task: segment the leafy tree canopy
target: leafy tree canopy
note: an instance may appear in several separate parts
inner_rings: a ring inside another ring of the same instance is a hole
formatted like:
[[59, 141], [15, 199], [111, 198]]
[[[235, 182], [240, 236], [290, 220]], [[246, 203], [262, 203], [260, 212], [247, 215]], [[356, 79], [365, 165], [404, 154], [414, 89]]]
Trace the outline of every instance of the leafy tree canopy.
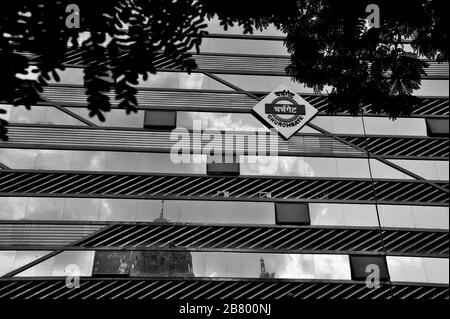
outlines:
[[[79, 48], [79, 36], [89, 32], [90, 37], [80, 45], [94, 62], [85, 67], [84, 78], [90, 114], [104, 121], [104, 112], [110, 111], [110, 101], [105, 93], [114, 90], [116, 97], [127, 113], [136, 111], [136, 85], [140, 76], [145, 80], [149, 73], [156, 73], [155, 60], [159, 54], [178, 63], [189, 73], [197, 66], [188, 51], [199, 47], [206, 28], [206, 19], [216, 15], [225, 29], [236, 24], [242, 26], [247, 34], [273, 24], [287, 34], [286, 44], [292, 60], [286, 71], [294, 79], [318, 90], [331, 85], [329, 113], [347, 111], [356, 116], [364, 104], [372, 103], [372, 112], [385, 113], [392, 117], [408, 116], [417, 102], [411, 93], [420, 86], [425, 64], [418, 56], [448, 62], [448, 28], [444, 0], [349, 0], [345, 1], [327, 0], [295, 0], [275, 1], [269, 0], [223, 1], [201, 0], [67, 0], [12, 0], [2, 5], [0, 16], [0, 100], [5, 103], [29, 107], [39, 101], [42, 88], [52, 77], [58, 81], [58, 70], [63, 70], [64, 55], [70, 50]], [[381, 19], [380, 28], [367, 28], [366, 6], [375, 2], [380, 8]], [[69, 4], [76, 4], [80, 9], [80, 28], [68, 28], [65, 23], [68, 16], [66, 9]], [[0, 120], [0, 138], [6, 139], [6, 121]], [[36, 80], [19, 76], [28, 74], [31, 65], [38, 75]], [[409, 40], [414, 52], [409, 51], [403, 43]]]

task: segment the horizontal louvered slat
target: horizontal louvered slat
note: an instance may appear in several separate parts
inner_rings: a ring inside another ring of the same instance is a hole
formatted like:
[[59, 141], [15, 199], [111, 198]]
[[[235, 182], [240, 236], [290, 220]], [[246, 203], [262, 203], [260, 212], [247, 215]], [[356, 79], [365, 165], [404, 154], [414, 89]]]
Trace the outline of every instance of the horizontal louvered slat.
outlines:
[[[286, 75], [285, 68], [290, 62], [290, 56], [269, 56], [245, 55], [223, 54], [193, 54], [192, 57], [197, 63], [199, 70], [205, 70], [219, 73], [219, 72], [251, 74]], [[81, 67], [94, 63], [95, 59], [89, 52], [80, 49], [68, 52], [63, 63], [67, 65], [73, 65]], [[448, 78], [449, 72], [448, 62], [438, 63], [434, 61], [427, 61], [429, 65], [425, 69], [426, 74], [423, 78], [440, 78], [444, 79]], [[178, 69], [182, 66], [180, 63], [169, 59], [161, 55], [157, 55], [154, 61], [155, 66], [160, 69]], [[110, 58], [106, 55], [99, 63], [105, 65], [110, 64]]]
[[102, 225], [81, 225], [65, 224], [57, 225], [35, 224], [0, 224], [0, 247], [23, 246], [38, 246], [42, 247], [49, 246], [63, 246], [68, 245], [102, 228]]
[[229, 192], [229, 199], [252, 200], [261, 200], [260, 192], [270, 192], [273, 199], [285, 200], [289, 199], [304, 200], [311, 200], [374, 201], [373, 186], [380, 203], [394, 201], [398, 202], [435, 203], [448, 203], [448, 192], [425, 182], [407, 181], [395, 181], [375, 180], [373, 184], [368, 180], [305, 178], [230, 177], [190, 176], [122, 174], [42, 172], [0, 170], [0, 193], [11, 194], [37, 194], [94, 195], [126, 197], [158, 198], [163, 197], [190, 198], [204, 198], [215, 199], [220, 198], [222, 192]]
[[431, 254], [447, 256], [448, 258], [449, 248], [449, 235], [448, 231], [433, 231], [403, 230], [383, 230], [383, 241], [385, 250], [389, 253], [408, 254], [419, 254], [424, 255]]
[[[186, 91], [167, 91], [146, 89], [148, 90], [138, 90], [137, 98], [140, 108], [175, 108], [185, 110], [193, 109], [216, 110], [232, 108], [244, 112], [249, 112], [256, 103], [256, 100], [242, 93], [218, 92], [198, 92], [194, 90]], [[63, 105], [87, 105], [86, 101], [85, 88], [77, 86], [50, 85], [44, 88], [42, 95], [50, 100]], [[413, 110], [412, 114], [419, 115], [448, 116], [450, 107], [448, 98], [420, 98], [419, 103]], [[302, 95], [306, 100], [319, 110], [320, 114], [326, 114], [329, 103], [327, 96], [323, 95]], [[114, 107], [117, 105], [114, 92], [106, 93]], [[370, 105], [366, 105], [362, 108], [368, 114], [372, 113]]]
[[104, 299], [108, 300], [119, 299], [190, 299], [220, 299], [225, 298], [234, 299], [354, 299], [449, 299], [449, 285], [430, 285], [382, 284], [378, 289], [369, 289], [361, 282], [312, 281], [246, 280], [208, 280], [190, 279], [186, 280], [178, 279], [173, 280], [163, 279], [107, 279], [81, 278], [80, 287], [76, 289], [69, 289], [65, 287], [65, 280], [56, 279], [14, 280], [0, 280], [0, 299], [80, 299], [95, 300]]
[[82, 246], [88, 248], [108, 247], [119, 248], [150, 248], [154, 249], [163, 248], [222, 249], [236, 249], [282, 251], [300, 252], [305, 251], [316, 251], [369, 252], [378, 252], [382, 250], [381, 236], [378, 230], [364, 229], [342, 229], [307, 227], [284, 228], [278, 227], [250, 227], [176, 225], [177, 224], [160, 225], [145, 224], [147, 225], [115, 225], [107, 230], [80, 242], [77, 246]]
[[433, 77], [440, 78], [438, 77], [447, 78], [448, 80], [449, 72], [449, 66], [448, 62], [443, 62], [441, 63], [433, 61], [429, 61], [428, 64], [427, 68], [425, 69], [426, 75], [426, 77]]
[[446, 160], [449, 156], [449, 151], [450, 147], [447, 139], [443, 138], [420, 138], [384, 137], [359, 137], [341, 136], [347, 141], [362, 148], [367, 149], [374, 154], [388, 157], [389, 156], [423, 157], [425, 159], [441, 158]]
[[[178, 108], [239, 108], [250, 109], [256, 104], [256, 100], [242, 93], [213, 93], [189, 91], [187, 92], [175, 92], [155, 90], [139, 90], [137, 94], [137, 100], [140, 107], [149, 107], [164, 108], [169, 107]], [[44, 88], [42, 96], [52, 101], [63, 105], [67, 103], [81, 105], [87, 105], [87, 99], [85, 93], [85, 88], [79, 87], [48, 86]], [[109, 98], [113, 106], [117, 106], [118, 103], [115, 99], [115, 94], [113, 91], [106, 94]]]
[[[179, 139], [170, 140], [171, 132], [157, 131], [146, 131], [87, 129], [70, 128], [19, 126], [9, 125], [8, 129], [9, 143], [33, 144], [63, 147], [69, 149], [74, 146], [89, 146], [104, 150], [110, 148], [138, 149], [145, 151], [157, 150], [169, 152]], [[349, 154], [362, 156], [361, 152], [328, 136], [318, 135], [316, 136], [294, 136], [288, 141], [277, 136], [278, 152], [294, 152], [328, 154]], [[248, 144], [248, 136], [255, 138], [256, 134], [233, 132], [228, 135], [224, 134], [212, 141], [194, 138], [193, 134], [190, 134], [190, 144], [193, 149], [201, 150], [207, 145], [219, 145], [224, 149], [226, 145], [225, 140], [234, 136], [238, 136], [242, 138], [235, 138], [234, 150], [250, 152], [255, 155], [261, 145]], [[268, 155], [272, 143], [268, 134], [264, 142], [259, 138], [260, 144], [265, 143]]]
[[[365, 251], [378, 252], [383, 250], [380, 234], [377, 230], [348, 228], [350, 229], [338, 228], [301, 227], [291, 228], [269, 227], [194, 226], [182, 225], [148, 225], [116, 225], [104, 232], [99, 233], [85, 241], [81, 241], [78, 245], [93, 248], [102, 247], [127, 248], [164, 248], [168, 247], [218, 249], [240, 249], [296, 251], [343, 251], [350, 252]], [[386, 250], [390, 253], [404, 254], [437, 255], [448, 255], [448, 249], [449, 233], [444, 231], [396, 230], [383, 230], [383, 241]], [[120, 232], [120, 239], [112, 237]]]
[[[419, 104], [414, 107], [412, 111], [412, 115], [423, 115], [444, 116], [448, 116], [449, 114], [450, 107], [448, 98], [419, 98]], [[327, 109], [330, 103], [327, 96], [319, 95], [320, 96], [312, 95], [305, 95], [304, 98], [315, 107], [318, 109], [320, 113], [325, 114], [327, 113]], [[370, 114], [374, 113], [371, 108], [371, 104], [367, 104], [361, 107], [366, 114]]]
[[214, 72], [221, 71], [240, 73], [270, 74], [279, 75], [286, 75], [285, 69], [290, 64], [290, 57], [260, 57], [234, 56], [230, 55], [226, 56], [206, 55], [193, 55], [194, 58], [200, 70], [205, 70]]
[[395, 182], [389, 186], [389, 183], [377, 181], [375, 180], [373, 184], [375, 193], [378, 199], [389, 201], [408, 201], [415, 202], [432, 203], [436, 200], [448, 203], [448, 193], [429, 184], [423, 184], [421, 183], [413, 185], [412, 183], [405, 182]]

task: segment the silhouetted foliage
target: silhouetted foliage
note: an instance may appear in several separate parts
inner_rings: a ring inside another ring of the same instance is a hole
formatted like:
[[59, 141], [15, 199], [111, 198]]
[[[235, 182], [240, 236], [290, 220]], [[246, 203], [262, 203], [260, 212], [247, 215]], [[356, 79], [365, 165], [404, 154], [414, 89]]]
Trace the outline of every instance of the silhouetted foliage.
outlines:
[[[110, 102], [106, 93], [113, 89], [117, 98], [120, 102], [119, 107], [126, 109], [127, 114], [136, 111], [136, 86], [140, 75], [145, 80], [149, 73], [157, 73], [154, 63], [157, 53], [162, 51], [165, 56], [180, 62], [183, 69], [189, 72], [196, 67], [195, 62], [187, 51], [200, 44], [202, 33], [206, 26], [201, 4], [194, 0], [173, 1], [161, 0], [100, 0], [90, 1], [84, 0], [56, 1], [32, 0], [15, 0], [2, 6], [0, 21], [0, 100], [15, 105], [24, 105], [28, 108], [39, 101], [39, 93], [50, 78], [59, 79], [56, 70], [64, 70], [63, 64], [65, 53], [69, 50], [77, 49], [79, 44], [77, 40], [81, 33], [89, 31], [91, 36], [80, 45], [94, 62], [88, 65], [83, 72], [90, 116], [96, 116], [103, 122], [103, 113], [110, 110]], [[79, 5], [81, 21], [79, 30], [66, 28], [66, 8], [69, 3]], [[37, 80], [19, 79], [16, 74], [26, 75], [29, 65], [35, 66], [40, 75]], [[0, 134], [5, 138], [5, 121], [2, 121]], [[29, 51], [33, 56], [21, 54]], [[103, 63], [108, 59], [108, 64]]]
[[[367, 4], [375, 1], [295, 0], [281, 1], [265, 0], [227, 1], [197, 0], [67, 0], [12, 0], [0, 6], [0, 102], [29, 107], [39, 101], [42, 88], [51, 78], [58, 80], [58, 70], [64, 70], [63, 62], [66, 53], [79, 47], [78, 37], [88, 31], [91, 36], [80, 45], [92, 62], [84, 69], [84, 79], [90, 114], [104, 120], [104, 112], [110, 111], [110, 102], [106, 93], [113, 89], [121, 107], [128, 113], [136, 111], [136, 85], [141, 76], [145, 81], [149, 73], [156, 73], [155, 61], [158, 54], [179, 63], [184, 71], [190, 72], [197, 67], [189, 52], [194, 47], [198, 49], [205, 31], [207, 18], [217, 15], [225, 29], [236, 24], [243, 26], [246, 33], [265, 28], [272, 23], [287, 34], [286, 44], [291, 55], [291, 63], [286, 70], [294, 79], [318, 90], [331, 85], [329, 113], [347, 110], [356, 116], [364, 103], [372, 103], [374, 112], [386, 113], [393, 117], [409, 115], [416, 101], [411, 92], [419, 87], [425, 64], [419, 59], [418, 54], [443, 61], [448, 59], [448, 29], [444, 0], [377, 0], [381, 13], [381, 29], [367, 29], [365, 22]], [[67, 4], [77, 4], [80, 8], [81, 25], [79, 29], [66, 28]], [[15, 76], [27, 74], [30, 66], [34, 66], [37, 80]], [[0, 138], [6, 139], [6, 121], [0, 120]], [[409, 38], [415, 52], [407, 52], [402, 42]]]
[[[319, 90], [326, 85], [331, 86], [329, 112], [333, 113], [345, 110], [356, 116], [364, 103], [372, 103], [372, 110], [376, 113], [385, 113], [394, 118], [398, 116], [409, 116], [418, 99], [412, 96], [413, 91], [420, 88], [421, 76], [425, 74], [424, 69], [427, 65], [419, 58], [418, 53], [430, 58], [447, 59], [448, 52], [446, 23], [443, 19], [443, 1], [401, 0], [382, 0], [376, 1], [380, 8], [381, 18], [380, 28], [368, 28], [364, 19], [366, 6], [374, 1], [315, 1], [301, 0], [300, 5], [304, 11], [282, 26], [287, 34], [287, 46], [292, 56], [292, 61], [287, 70], [295, 79]], [[410, 46], [417, 52], [413, 52], [404, 45], [404, 40], [411, 40]]]

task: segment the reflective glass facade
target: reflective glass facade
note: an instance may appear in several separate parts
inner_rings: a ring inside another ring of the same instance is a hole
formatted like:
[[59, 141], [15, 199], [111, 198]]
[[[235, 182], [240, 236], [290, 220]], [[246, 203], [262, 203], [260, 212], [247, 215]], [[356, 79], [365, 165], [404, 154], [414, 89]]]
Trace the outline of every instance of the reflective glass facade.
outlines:
[[[448, 110], [437, 112], [436, 107], [448, 107], [448, 79], [425, 80], [417, 95], [427, 97], [421, 99], [422, 106], [411, 117], [392, 120], [385, 116], [368, 113], [357, 117], [344, 114], [328, 115], [324, 110], [327, 88], [319, 94], [283, 74], [263, 70], [234, 72], [224, 68], [227, 58], [264, 59], [289, 59], [281, 32], [272, 26], [263, 32], [243, 36], [241, 27], [231, 27], [226, 33], [215, 19], [209, 23], [211, 35], [203, 40], [200, 53], [211, 54], [219, 61], [213, 70], [196, 70], [189, 75], [179, 70], [162, 69], [138, 85], [140, 104], [137, 112], [128, 115], [115, 104], [103, 122], [89, 116], [84, 97], [71, 95], [83, 82], [83, 67], [74, 65], [60, 73], [61, 83], [51, 83], [45, 97], [49, 102], [27, 108], [4, 105], [7, 111], [2, 117], [10, 122], [10, 141], [0, 143], [0, 276], [21, 280], [65, 277], [75, 273], [87, 282], [100, 278], [106, 285], [118, 278], [130, 281], [114, 290], [118, 295], [140, 294], [140, 287], [132, 288], [138, 280], [149, 281], [157, 290], [161, 282], [169, 284], [172, 279], [195, 281], [195, 285], [183, 287], [186, 293], [205, 293], [216, 281], [228, 289], [230, 283], [273, 284], [273, 296], [280, 298], [288, 294], [280, 285], [301, 283], [314, 294], [321, 289], [338, 294], [365, 294], [387, 298], [397, 291], [406, 295], [418, 287], [420, 292], [448, 296], [448, 239], [449, 219], [448, 196], [448, 136], [432, 136], [428, 119], [448, 119]], [[319, 110], [318, 114], [289, 140], [277, 137], [276, 152], [256, 153], [263, 144], [253, 145], [250, 139], [235, 141], [224, 135], [228, 132], [263, 132], [269, 142], [270, 129], [250, 111], [257, 102], [281, 84], [287, 85]], [[199, 127], [221, 135], [213, 144], [222, 148], [219, 157], [231, 154], [231, 163], [213, 163], [210, 154], [201, 150], [208, 141], [197, 140], [193, 132]], [[187, 162], [175, 162], [170, 152], [175, 141], [170, 134], [176, 127], [190, 137], [181, 143], [192, 158]], [[366, 291], [365, 268], [374, 264], [388, 275], [380, 280], [380, 293]], [[145, 118], [154, 110], [167, 112], [174, 121], [174, 128], [148, 127]], [[244, 286], [230, 297], [257, 291], [259, 286]]]

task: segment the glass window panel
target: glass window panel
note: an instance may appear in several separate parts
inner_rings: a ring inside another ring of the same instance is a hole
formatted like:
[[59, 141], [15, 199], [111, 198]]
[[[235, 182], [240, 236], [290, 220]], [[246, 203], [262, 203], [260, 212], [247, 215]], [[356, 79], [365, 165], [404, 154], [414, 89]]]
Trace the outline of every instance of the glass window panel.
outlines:
[[345, 226], [345, 220], [344, 216], [343, 205], [339, 204], [330, 204], [310, 203], [309, 205], [310, 211], [311, 225], [321, 225], [328, 226], [326, 225]]
[[60, 78], [60, 82], [58, 82], [52, 79], [47, 82], [50, 84], [60, 83], [63, 84], [67, 84], [84, 85], [84, 72], [83, 68], [67, 68], [63, 71], [59, 70], [57, 72]]
[[[125, 252], [121, 253], [111, 252], [110, 256], [115, 258], [108, 258], [108, 253], [100, 252], [97, 259], [94, 251], [65, 251], [17, 275], [18, 276], [66, 276], [66, 270], [69, 265], [78, 266], [81, 276], [91, 276], [95, 258], [95, 273], [111, 268], [108, 263], [115, 262], [117, 256], [130, 261], [132, 265], [127, 272], [136, 277], [202, 277], [221, 278], [270, 278], [293, 279], [340, 279], [347, 280], [351, 279], [348, 255], [289, 254], [232, 253], [224, 252], [187, 252], [165, 251], [134, 251], [130, 253]], [[119, 268], [112, 272], [123, 273]]]
[[316, 125], [321, 128], [330, 132], [334, 132], [333, 121], [331, 116], [315, 116], [311, 121], [312, 124]]
[[133, 200], [119, 199], [101, 199], [101, 205], [99, 219], [106, 221], [132, 221], [136, 220], [137, 201]]
[[432, 258], [387, 256], [389, 271], [392, 281], [407, 282], [435, 283], [448, 284], [449, 282], [449, 261], [445, 258]]
[[23, 197], [0, 197], [0, 220], [20, 220], [24, 218], [27, 204], [27, 198]]
[[206, 208], [207, 203], [196, 201], [182, 201], [168, 200], [161, 203], [162, 207], [159, 209], [161, 212], [159, 218], [154, 221], [161, 222], [197, 222], [199, 223], [206, 222], [208, 212]]
[[[211, 48], [211, 43], [214, 43], [214, 39], [212, 38], [207, 38], [203, 37], [201, 42], [200, 49], [200, 53], [211, 52], [215, 52], [214, 49], [215, 48]], [[197, 52], [196, 47], [195, 47], [191, 49], [191, 52], [195, 53]], [[232, 51], [232, 48], [230, 48], [230, 51]], [[217, 52], [219, 52], [218, 50]]]
[[275, 225], [274, 204], [269, 202], [243, 202], [221, 201], [191, 201], [165, 200], [163, 209], [161, 200], [108, 199], [90, 198], [57, 198], [35, 197], [28, 198], [24, 197], [0, 197], [0, 219], [5, 220], [60, 220], [123, 221], [189, 223], [224, 224], [258, 224]]
[[449, 81], [447, 80], [430, 80], [422, 79], [420, 88], [419, 89], [414, 91], [414, 95], [418, 96], [431, 97], [441, 97], [448, 98], [449, 96]]
[[334, 279], [332, 280], [341, 279], [351, 279], [351, 273], [350, 268], [349, 259], [348, 255], [326, 255], [314, 254], [315, 275], [315, 279]]
[[6, 113], [0, 113], [0, 119], [4, 120], [9, 122], [10, 120], [12, 106], [10, 105], [4, 104], [0, 104], [0, 109], [6, 111]]
[[[440, 180], [435, 162], [436, 161], [418, 160], [389, 160], [392, 162], [418, 175], [426, 179], [435, 180]], [[444, 178], [448, 180], [448, 175]], [[447, 171], [448, 169], [448, 161], [447, 163]]]
[[[200, 48], [200, 53], [218, 53], [241, 54], [277, 55], [288, 55], [287, 49], [284, 45], [283, 41], [272, 41], [253, 39], [232, 39], [210, 38], [203, 38]], [[190, 52], [196, 53], [196, 49], [194, 47]]]
[[86, 125], [75, 118], [64, 112], [54, 107], [50, 106], [31, 106], [31, 109], [29, 110], [24, 106], [20, 106], [0, 105], [0, 108], [8, 110], [7, 117], [3, 118], [7, 120], [11, 123], [20, 123], [43, 124], [73, 125]]
[[93, 261], [95, 252], [93, 251], [65, 251], [44, 261], [16, 275], [18, 277], [45, 277], [50, 276], [63, 277], [69, 274], [66, 270], [69, 265], [71, 269], [75, 269], [79, 270], [79, 276], [91, 276], [92, 274]]
[[[298, 158], [298, 163], [304, 165], [304, 174], [298, 176], [322, 177], [338, 177], [337, 162], [335, 158], [322, 158], [306, 157]], [[294, 158], [293, 162], [295, 163], [297, 160]], [[283, 163], [285, 168], [287, 166]]]
[[423, 263], [428, 281], [428, 282], [432, 283], [449, 284], [449, 258], [423, 258]]
[[16, 251], [13, 250], [9, 251], [0, 251], [0, 277], [29, 263], [49, 253], [48, 251]]
[[174, 163], [170, 158], [170, 153], [148, 153], [126, 152], [106, 152], [84, 151], [50, 150], [27, 150], [5, 149], [0, 151], [0, 162], [10, 167], [18, 169], [35, 169], [58, 170], [84, 170], [97, 171], [101, 170], [135, 172], [170, 173], [179, 173], [206, 174], [206, 155], [199, 155], [199, 163]]
[[0, 266], [0, 276], [2, 276], [14, 270], [13, 266], [14, 264], [15, 259], [16, 251], [0, 251], [0, 261], [1, 259]]
[[72, 151], [50, 150], [38, 150], [37, 154], [36, 161], [35, 169], [54, 170], [65, 170], [70, 169], [71, 158], [73, 153]]
[[43, 123], [44, 121], [46, 108], [44, 107], [34, 106], [29, 110], [24, 106], [15, 106], [9, 108], [9, 121], [12, 123]]
[[379, 226], [377, 213], [375, 205], [364, 205], [360, 204], [358, 205], [343, 205], [345, 225], [350, 226], [359, 226], [374, 227]]
[[71, 108], [67, 108], [78, 115], [99, 126], [108, 127], [127, 127], [142, 128], [144, 120], [144, 110], [137, 110], [137, 113], [126, 114], [126, 111], [122, 109], [112, 109], [108, 112], [103, 113], [105, 117], [105, 121], [101, 122], [96, 116], [92, 117], [88, 116], [90, 111], [86, 108], [72, 107]]
[[[191, 73], [190, 75], [184, 72], [159, 72], [156, 74], [148, 74], [148, 78], [145, 82], [140, 76], [138, 87], [163, 88], [197, 89], [209, 89], [228, 90], [232, 90], [230, 87], [226, 86], [202, 73]], [[67, 84], [84, 85], [84, 74], [82, 68], [67, 68], [63, 71], [57, 71], [62, 81], [58, 82], [54, 81], [49, 81], [49, 83], [60, 83]]]
[[[94, 259], [93, 274], [96, 275], [129, 275], [132, 265], [131, 256], [131, 251], [96, 251]], [[147, 253], [145, 252], [136, 252], [132, 254], [136, 257], [140, 257], [140, 253]], [[147, 258], [150, 260], [152, 258]]]
[[239, 52], [238, 45], [239, 40], [233, 39], [206, 38], [202, 39], [202, 44], [200, 50], [201, 53], [215, 52], [216, 53], [237, 53]]
[[72, 155], [71, 159], [70, 168], [73, 170], [100, 171], [106, 171], [107, 152], [97, 151], [72, 151]]
[[412, 206], [412, 210], [416, 227], [419, 228], [445, 229], [449, 229], [449, 207], [438, 207], [416, 206]]
[[[268, 53], [268, 50], [267, 43], [271, 41], [252, 40], [248, 40], [244, 39], [245, 40], [238, 40], [236, 41], [237, 49], [237, 53], [244, 54], [259, 54], [264, 55], [275, 54], [279, 54], [277, 53]], [[278, 41], [282, 44], [284, 42]]]
[[[226, 34], [237, 34], [241, 35], [244, 34], [244, 30], [242, 26], [240, 26], [236, 23], [231, 27], [229, 26], [226, 31], [222, 25], [220, 25], [220, 20], [216, 17], [212, 17], [207, 23], [208, 25], [207, 30], [209, 33]], [[278, 36], [285, 36], [283, 32], [275, 27], [275, 26], [271, 24], [266, 28], [261, 31], [254, 28], [253, 33], [255, 35]]]
[[298, 279], [350, 279], [350, 270], [348, 256], [344, 255], [323, 255], [301, 254], [268, 254], [246, 253], [242, 254], [232, 253], [200, 253], [194, 252], [192, 255], [194, 273], [196, 277], [261, 278]]
[[183, 174], [206, 174], [206, 155], [199, 155], [201, 163], [180, 163], [176, 164], [171, 161], [169, 153], [162, 154], [154, 153], [142, 153], [140, 167], [142, 172], [164, 173]]
[[265, 175], [290, 176], [313, 177], [331, 177], [354, 178], [370, 178], [368, 165], [366, 159], [341, 158], [296, 157], [292, 157], [282, 156], [278, 157], [272, 156], [240, 156], [241, 170], [241, 175]]
[[213, 79], [205, 74], [201, 73], [193, 73], [189, 74], [181, 72], [159, 72], [156, 74], [149, 74], [148, 78], [145, 82], [141, 77], [139, 81], [139, 87], [157, 88], [167, 88], [190, 89], [220, 90], [225, 90], [229, 91], [233, 89]]
[[442, 229], [449, 229], [449, 207], [417, 206], [387, 205], [379, 205], [378, 207], [380, 215], [380, 220], [383, 227], [394, 227], [417, 228]]
[[[297, 82], [292, 81], [290, 77], [284, 76], [270, 76], [248, 75], [220, 74], [215, 75], [234, 85], [240, 88], [248, 91], [271, 92], [282, 84], [286, 85], [297, 92], [310, 94], [317, 93], [311, 88], [309, 88], [302, 84]], [[323, 93], [329, 92], [331, 87], [325, 86], [322, 92]]]
[[73, 265], [80, 271], [79, 274], [81, 276], [91, 276], [95, 252], [93, 251], [65, 251], [55, 256], [55, 260], [53, 266], [52, 272], [52, 276], [66, 276], [69, 274], [66, 270], [68, 266]]
[[0, 162], [7, 166], [11, 168], [24, 169], [34, 169], [36, 160], [37, 158], [38, 150], [24, 149], [11, 149], [5, 148], [0, 150]]
[[413, 228], [415, 227], [415, 223], [412, 208], [411, 206], [389, 205], [379, 205], [378, 208], [380, 218], [381, 226], [384, 227], [400, 227]]
[[420, 118], [397, 118], [396, 120], [392, 120], [386, 117], [364, 117], [364, 123], [366, 134], [375, 135], [388, 135], [411, 136], [427, 136], [426, 124], [424, 119]]
[[425, 119], [421, 118], [398, 118], [393, 122], [395, 123], [396, 133], [397, 135], [414, 136], [427, 136], [427, 132], [426, 123]]
[[15, 257], [14, 263], [13, 266], [13, 270], [17, 269], [38, 259], [50, 253], [50, 251], [17, 251]]
[[378, 220], [375, 205], [349, 204], [331, 204], [309, 203], [310, 210], [311, 222], [312, 225], [322, 225], [326, 226], [330, 225], [337, 226], [361, 226], [374, 227], [378, 226]]
[[366, 134], [375, 135], [396, 135], [396, 133], [394, 121], [388, 118], [378, 117], [364, 117], [363, 120]]
[[65, 200], [64, 198], [28, 198], [28, 202], [26, 210], [26, 214], [25, 219], [32, 220], [61, 220], [63, 215]]
[[[157, 222], [156, 220], [161, 217], [162, 204], [162, 200], [137, 200], [136, 211], [136, 221], [145, 222]], [[171, 219], [166, 217], [166, 214], [162, 218]]]
[[[268, 77], [264, 76], [239, 75], [228, 74], [217, 74], [215, 75], [230, 83], [244, 90], [249, 91], [258, 91], [269, 92], [276, 88], [276, 86], [272, 88], [269, 83]], [[284, 78], [285, 81], [290, 84], [294, 84], [290, 79]], [[298, 89], [298, 84], [292, 89]]]
[[336, 160], [332, 158], [293, 157], [255, 156], [240, 156], [241, 170], [241, 175], [260, 175], [293, 176], [318, 176], [337, 177], [337, 173]]
[[192, 262], [192, 257], [191, 253], [184, 252], [164, 251], [135, 251], [131, 253], [131, 260], [132, 264], [130, 274], [131, 276], [144, 277], [194, 277]]
[[362, 119], [361, 117], [347, 117], [342, 116], [338, 117], [332, 117], [333, 127], [333, 132], [337, 134], [364, 134], [364, 129]]
[[[52, 257], [48, 259], [35, 265], [15, 275], [15, 277], [43, 277], [52, 276], [52, 271], [55, 257]], [[38, 256], [32, 260], [28, 260], [27, 256], [22, 258], [25, 262], [25, 265], [26, 264], [36, 259], [44, 256], [51, 252], [42, 252], [44, 253], [39, 256]], [[30, 252], [33, 253], [35, 252]]]
[[207, 201], [203, 202], [197, 201], [173, 201], [165, 201], [164, 208], [164, 217], [172, 222], [212, 223], [247, 224], [275, 224], [274, 203], [257, 203], [233, 202]]
[[368, 162], [366, 159], [350, 158], [336, 158], [336, 162], [338, 174], [338, 177], [342, 177], [365, 178], [370, 178], [370, 174], [369, 169]]
[[[297, 278], [308, 279], [312, 279], [316, 278], [317, 272], [317, 268], [315, 264], [315, 259], [313, 255], [289, 254], [284, 255], [279, 255], [278, 266], [277, 268], [274, 268], [278, 265], [274, 262], [270, 263], [268, 256], [264, 258], [265, 263], [267, 271], [270, 275], [270, 277], [285, 279], [293, 279]], [[273, 272], [270, 270], [272, 269], [276, 270]], [[275, 276], [271, 275], [274, 274]]]
[[50, 124], [71, 125], [77, 125], [86, 126], [88, 125], [84, 123], [73, 117], [72, 116], [57, 109], [52, 107], [45, 107], [47, 108], [43, 124]]
[[435, 161], [436, 168], [437, 172], [437, 179], [439, 180], [443, 180], [448, 181], [449, 179], [449, 162], [447, 161]]
[[[122, 152], [106, 152], [106, 171], [121, 171], [125, 172], [130, 171], [132, 172], [137, 170], [136, 168], [140, 167], [140, 162], [143, 155], [142, 153]], [[162, 157], [159, 154], [155, 156], [152, 154], [150, 154], [153, 160], [153, 157]], [[170, 171], [165, 171], [168, 172]]]
[[146, 201], [138, 201], [138, 217], [148, 221], [165, 222], [211, 223], [246, 224], [275, 224], [274, 209], [273, 203], [255, 203], [207, 201], [203, 202], [199, 201], [188, 201], [166, 200], [164, 203], [164, 210], [161, 209], [161, 200], [157, 203]]
[[[251, 114], [241, 113], [232, 113], [210, 112], [195, 112], [177, 111], [177, 127], [179, 128], [194, 129], [194, 121], [201, 121], [201, 130], [220, 130], [227, 131], [231, 130], [242, 131], [250, 131], [254, 132], [260, 130], [269, 132], [269, 129]], [[297, 134], [308, 133], [321, 134], [318, 131], [307, 126], [304, 126]]]
[[351, 117], [341, 116], [337, 117], [327, 116], [316, 116], [311, 122], [316, 125], [332, 133], [339, 134], [364, 134], [364, 129], [361, 117]]
[[290, 55], [288, 52], [287, 47], [285, 46], [283, 41], [262, 41], [266, 43], [267, 49], [267, 54], [270, 55]]
[[264, 125], [251, 114], [235, 113], [222, 113], [192, 112], [187, 112], [179, 111], [177, 115], [177, 127], [179, 128], [194, 129], [194, 121], [201, 121], [201, 126], [202, 130], [232, 130], [247, 131], [262, 130], [269, 131]]
[[68, 198], [65, 202], [63, 217], [64, 220], [75, 220], [92, 221], [96, 221], [100, 220], [99, 218], [101, 203], [100, 201], [94, 198]]
[[384, 179], [413, 179], [413, 178], [390, 166], [381, 162], [378, 160], [374, 159], [370, 159], [370, 166], [373, 178]]
[[[253, 277], [255, 270], [251, 268], [252, 264], [251, 260], [253, 256], [249, 258], [243, 254], [229, 253], [219, 253], [213, 252], [204, 254], [205, 272], [202, 277], [231, 277], [244, 278], [244, 268], [246, 273]], [[194, 264], [194, 271], [196, 270], [195, 263]], [[259, 264], [254, 265], [259, 267]], [[245, 268], [244, 265], [244, 259], [245, 261]], [[203, 264], [203, 261], [200, 262]]]
[[386, 256], [391, 281], [396, 282], [420, 282], [424, 283], [428, 281], [426, 275], [423, 263], [423, 259], [419, 257], [408, 257], [390, 256]]

